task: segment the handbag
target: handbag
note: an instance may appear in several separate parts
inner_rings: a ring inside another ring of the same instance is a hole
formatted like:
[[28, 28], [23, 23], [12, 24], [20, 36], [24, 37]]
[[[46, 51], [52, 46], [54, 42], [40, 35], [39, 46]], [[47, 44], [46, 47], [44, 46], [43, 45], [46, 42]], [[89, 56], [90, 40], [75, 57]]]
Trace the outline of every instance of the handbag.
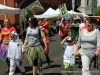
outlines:
[[94, 68], [98, 69], [98, 56], [94, 55], [91, 60], [90, 62], [90, 66], [91, 68], [91, 64], [94, 63], [93, 65], [93, 69]]

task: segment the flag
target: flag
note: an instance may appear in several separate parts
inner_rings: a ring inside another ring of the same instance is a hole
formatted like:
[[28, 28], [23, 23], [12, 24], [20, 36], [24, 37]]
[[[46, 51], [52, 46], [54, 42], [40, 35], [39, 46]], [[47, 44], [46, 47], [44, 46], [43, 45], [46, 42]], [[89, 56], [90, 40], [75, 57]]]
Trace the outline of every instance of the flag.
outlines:
[[44, 10], [40, 2], [38, 1], [40, 0], [37, 0], [35, 1], [25, 8], [28, 9], [29, 11], [29, 9], [34, 12], [35, 11], [44, 11]]

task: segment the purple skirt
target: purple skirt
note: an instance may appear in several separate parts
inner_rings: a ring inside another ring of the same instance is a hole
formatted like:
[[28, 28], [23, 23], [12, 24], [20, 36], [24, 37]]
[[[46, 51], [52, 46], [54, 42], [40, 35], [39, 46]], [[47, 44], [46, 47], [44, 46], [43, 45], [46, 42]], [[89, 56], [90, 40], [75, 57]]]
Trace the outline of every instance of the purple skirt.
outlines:
[[8, 49], [8, 45], [2, 44], [0, 44], [0, 57], [3, 61], [4, 60], [7, 58]]

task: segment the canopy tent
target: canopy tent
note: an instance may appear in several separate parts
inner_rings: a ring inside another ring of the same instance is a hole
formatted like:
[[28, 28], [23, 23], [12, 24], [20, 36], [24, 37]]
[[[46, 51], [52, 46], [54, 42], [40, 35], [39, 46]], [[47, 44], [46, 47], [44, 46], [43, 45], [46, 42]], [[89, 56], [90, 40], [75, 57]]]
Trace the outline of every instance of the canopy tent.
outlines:
[[[78, 16], [81, 17], [87, 17], [89, 16], [83, 13], [76, 12], [72, 10], [70, 10], [69, 12], [68, 10], [68, 15], [69, 13], [70, 18], [74, 18]], [[57, 7], [56, 12], [60, 14], [59, 7], [58, 9]]]
[[0, 15], [13, 14], [19, 14], [20, 13], [20, 9], [18, 8], [9, 7], [4, 5], [0, 4]]
[[56, 11], [59, 15], [60, 13], [59, 8], [57, 8]]
[[34, 17], [39, 18], [48, 18], [59, 17], [60, 14], [55, 11], [54, 9], [50, 8], [46, 11], [46, 12], [40, 15], [34, 15]]

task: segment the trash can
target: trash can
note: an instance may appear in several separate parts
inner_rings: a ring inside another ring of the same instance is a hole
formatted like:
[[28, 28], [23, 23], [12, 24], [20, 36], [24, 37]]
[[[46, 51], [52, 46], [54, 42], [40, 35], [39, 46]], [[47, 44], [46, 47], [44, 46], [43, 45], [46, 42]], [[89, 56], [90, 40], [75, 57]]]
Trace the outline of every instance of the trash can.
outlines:
[[94, 27], [100, 31], [100, 26], [96, 26]]
[[[71, 37], [75, 40], [77, 41], [79, 36], [79, 25], [71, 25], [70, 30], [71, 28]], [[95, 26], [95, 28], [100, 30], [100, 26]]]
[[74, 40], [78, 40], [79, 34], [79, 26], [77, 25], [71, 25], [70, 30], [71, 28], [71, 36]]

